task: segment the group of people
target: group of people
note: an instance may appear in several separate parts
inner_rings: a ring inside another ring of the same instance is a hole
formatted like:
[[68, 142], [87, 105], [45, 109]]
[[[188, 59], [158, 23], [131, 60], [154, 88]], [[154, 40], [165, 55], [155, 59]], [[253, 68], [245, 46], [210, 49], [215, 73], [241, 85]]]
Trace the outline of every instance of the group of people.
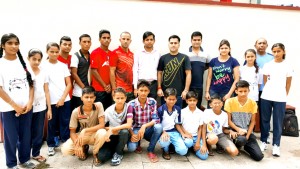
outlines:
[[[172, 152], [187, 156], [190, 151], [194, 151], [196, 156], [203, 160], [213, 155], [212, 146], [216, 145], [217, 152], [221, 153], [225, 151], [232, 156], [239, 155], [242, 147], [256, 161], [262, 160], [264, 156], [262, 152], [267, 149], [270, 127], [270, 119], [273, 114], [273, 156], [280, 156], [280, 143], [285, 107], [291, 83], [293, 72], [292, 68], [285, 61], [285, 46], [280, 43], [274, 44], [271, 48], [273, 55], [266, 52], [268, 46], [267, 41], [262, 37], [255, 42], [255, 49], [248, 49], [245, 53], [245, 62], [241, 67], [237, 60], [231, 56], [229, 41], [224, 39], [220, 42], [219, 49], [220, 55], [212, 59], [202, 47], [202, 34], [198, 31], [193, 32], [191, 36], [191, 47], [184, 53], [179, 53], [180, 41], [179, 36], [173, 35], [168, 38], [170, 52], [162, 56], [154, 47], [155, 35], [148, 31], [143, 34], [144, 49], [134, 53], [130, 50], [131, 36], [130, 32], [122, 32], [120, 36], [120, 46], [113, 51], [109, 50], [111, 36], [109, 30], [100, 30], [99, 35], [100, 47], [90, 52], [91, 38], [88, 34], [84, 34], [79, 37], [80, 49], [71, 56], [72, 43], [71, 38], [67, 36], [62, 37], [59, 44], [52, 42], [48, 43], [46, 47], [47, 58], [43, 59], [42, 51], [34, 48], [29, 51], [27, 57], [21, 54], [19, 48], [20, 40], [15, 34], [4, 34], [1, 39], [0, 58], [0, 109], [4, 132], [4, 146], [6, 157], [6, 164], [8, 168], [18, 169], [16, 151], [18, 149], [18, 159], [21, 166], [25, 168], [34, 168], [35, 164], [30, 161], [30, 157], [40, 162], [45, 162], [46, 158], [39, 153], [43, 142], [44, 118], [48, 118], [47, 144], [49, 157], [55, 155], [55, 148], [62, 142], [61, 150], [64, 155], [75, 155], [80, 160], [85, 160], [88, 155], [89, 146], [93, 145], [94, 166], [98, 166], [111, 159], [111, 165], [120, 165], [126, 144], [129, 152], [142, 153], [140, 142], [144, 137], [148, 142], [147, 155], [151, 162], [157, 162], [158, 158], [154, 151], [157, 141], [163, 150], [162, 157], [170, 161]], [[261, 147], [257, 142], [253, 132], [257, 112], [259, 111], [261, 131]], [[209, 102], [203, 113], [202, 96]], [[207, 69], [206, 87], [203, 94], [204, 73]]]

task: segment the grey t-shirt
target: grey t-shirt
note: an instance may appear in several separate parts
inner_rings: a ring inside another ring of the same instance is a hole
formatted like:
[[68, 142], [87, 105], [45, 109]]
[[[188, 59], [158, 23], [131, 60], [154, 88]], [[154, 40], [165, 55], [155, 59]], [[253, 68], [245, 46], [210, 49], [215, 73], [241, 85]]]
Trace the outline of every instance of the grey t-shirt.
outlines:
[[105, 113], [105, 123], [109, 122], [109, 127], [115, 127], [123, 124], [126, 123], [127, 111], [127, 103], [125, 103], [123, 110], [121, 113], [117, 113], [115, 109], [116, 104], [111, 105], [111, 106], [106, 109], [104, 115]]

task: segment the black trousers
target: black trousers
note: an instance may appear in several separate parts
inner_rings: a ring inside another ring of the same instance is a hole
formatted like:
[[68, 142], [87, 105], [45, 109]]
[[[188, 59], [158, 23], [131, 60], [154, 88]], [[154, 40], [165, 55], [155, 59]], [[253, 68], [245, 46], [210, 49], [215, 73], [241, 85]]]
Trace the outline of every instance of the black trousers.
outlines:
[[240, 147], [244, 146], [244, 150], [250, 155], [250, 157], [256, 161], [258, 161], [262, 160], [264, 156], [257, 142], [256, 138], [257, 137], [253, 134], [252, 133], [247, 141], [246, 136], [238, 136], [234, 141], [235, 144], [237, 148], [242, 148]]

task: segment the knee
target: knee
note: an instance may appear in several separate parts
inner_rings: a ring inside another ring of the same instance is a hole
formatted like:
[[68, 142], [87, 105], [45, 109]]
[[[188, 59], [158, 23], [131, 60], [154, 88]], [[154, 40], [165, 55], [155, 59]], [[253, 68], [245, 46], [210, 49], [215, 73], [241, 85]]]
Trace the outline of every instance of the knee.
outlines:
[[163, 141], [159, 140], [159, 143], [162, 149], [163, 148], [168, 147], [170, 145], [170, 141]]
[[254, 159], [256, 161], [260, 161], [264, 158], [264, 154], [263, 153], [259, 153], [261, 154], [258, 154], [252, 157], [252, 159]]
[[129, 152], [133, 152], [137, 149], [138, 143], [136, 142], [137, 143], [133, 142], [129, 142], [127, 145], [127, 148]]
[[235, 146], [229, 146], [231, 147], [227, 147], [226, 150], [227, 151], [229, 155], [233, 157], [238, 155], [239, 151]]
[[186, 138], [185, 140], [184, 138], [184, 141], [185, 145], [189, 148], [193, 146], [193, 140], [191, 139]]
[[195, 152], [197, 153], [195, 153], [197, 157], [201, 159], [201, 160], [205, 160], [208, 159], [208, 153], [202, 154], [199, 149], [198, 151]]
[[127, 129], [123, 129], [119, 131], [119, 134], [120, 136], [129, 135], [129, 131]]
[[207, 137], [207, 143], [210, 145], [216, 145], [218, 141], [218, 139], [217, 135], [213, 134], [209, 134]]
[[96, 136], [103, 137], [106, 135], [106, 130], [104, 129], [100, 129], [96, 132]]
[[247, 142], [247, 140], [245, 136], [238, 136], [236, 139], [236, 140], [235, 144], [239, 147], [240, 147], [244, 146]]
[[154, 132], [158, 133], [162, 133], [163, 129], [162, 125], [160, 124], [156, 124], [152, 127], [154, 127]]
[[187, 154], [188, 148], [186, 146], [182, 146], [177, 148], [175, 146], [175, 149], [176, 153], [180, 155], [182, 155], [182, 156]]

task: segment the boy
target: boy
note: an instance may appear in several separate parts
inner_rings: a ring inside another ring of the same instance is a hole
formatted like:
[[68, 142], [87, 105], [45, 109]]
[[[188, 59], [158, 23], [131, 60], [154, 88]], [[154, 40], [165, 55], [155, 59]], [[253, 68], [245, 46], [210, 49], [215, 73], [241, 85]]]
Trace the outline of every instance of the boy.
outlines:
[[[104, 112], [102, 104], [100, 102], [94, 103], [95, 97], [95, 91], [93, 87], [88, 86], [83, 88], [81, 98], [83, 103], [84, 104], [73, 110], [71, 117], [70, 123], [69, 128], [70, 126], [70, 138], [63, 145], [61, 149], [63, 155], [76, 155], [80, 160], [84, 160], [87, 158], [88, 154], [89, 145], [93, 145], [93, 154], [95, 166], [101, 165], [97, 157], [98, 152], [100, 147], [104, 144], [106, 132], [104, 128], [105, 123], [104, 122]], [[76, 129], [79, 123], [80, 125], [80, 129], [79, 133], [76, 133]]]
[[128, 143], [127, 147], [130, 152], [142, 153], [142, 149], [140, 146], [140, 141], [145, 137], [146, 140], [150, 142], [148, 148], [147, 147], [149, 161], [154, 163], [158, 162], [158, 158], [154, 152], [155, 146], [161, 135], [162, 131], [162, 125], [160, 124], [160, 120], [157, 113], [157, 102], [152, 98], [147, 97], [150, 91], [150, 83], [144, 79], [138, 81], [137, 90], [138, 98], [133, 100], [128, 103], [127, 118], [133, 118], [133, 128], [129, 131], [131, 135], [130, 141]]
[[237, 136], [234, 140], [236, 146], [239, 150], [243, 145], [245, 151], [249, 154], [251, 158], [257, 161], [262, 160], [264, 156], [260, 149], [260, 148], [256, 140], [256, 136], [252, 133], [255, 123], [255, 119], [257, 111], [257, 106], [256, 102], [248, 97], [249, 89], [249, 82], [242, 80], [236, 83], [236, 87], [235, 92], [238, 95], [225, 101], [225, 107], [224, 107], [228, 114], [228, 118], [229, 126], [236, 132]]
[[187, 154], [188, 149], [185, 144], [182, 138], [187, 138], [190, 136], [183, 132], [181, 124], [182, 124], [181, 113], [181, 109], [180, 107], [175, 105], [176, 102], [177, 92], [175, 88], [167, 88], [164, 93], [164, 98], [166, 103], [159, 107], [158, 111], [158, 115], [160, 119], [163, 128], [163, 132], [159, 141], [160, 145], [161, 146], [163, 150], [162, 157], [167, 160], [170, 160], [171, 158], [169, 151], [169, 146], [171, 143], [174, 145], [176, 153], [183, 155]]
[[182, 129], [184, 132], [188, 137], [184, 138], [184, 142], [187, 147], [191, 148], [193, 145], [195, 153], [197, 157], [205, 161], [208, 157], [207, 148], [202, 146], [203, 144], [203, 138], [205, 138], [205, 131], [202, 131], [203, 118], [204, 114], [201, 110], [197, 108], [198, 96], [194, 91], [189, 91], [186, 96], [186, 101], [188, 105], [186, 108], [182, 109], [182, 115], [181, 113], [182, 123]]
[[[223, 148], [229, 155], [233, 157], [237, 155], [238, 155], [238, 150], [230, 138], [231, 137], [235, 138], [237, 134], [232, 131], [233, 130], [228, 130], [228, 116], [226, 112], [222, 111], [223, 103], [221, 97], [217, 96], [212, 96], [209, 104], [211, 108], [212, 109], [206, 109], [204, 112], [205, 117], [204, 118], [203, 130], [207, 132], [206, 140], [203, 140], [203, 148], [205, 151], [206, 147], [206, 143], [208, 144], [209, 154], [210, 156], [214, 156], [213, 151], [212, 153], [211, 146], [213, 145], [217, 145], [217, 151], [218, 153], [222, 153]], [[229, 138], [227, 135], [225, 134], [229, 134]]]

